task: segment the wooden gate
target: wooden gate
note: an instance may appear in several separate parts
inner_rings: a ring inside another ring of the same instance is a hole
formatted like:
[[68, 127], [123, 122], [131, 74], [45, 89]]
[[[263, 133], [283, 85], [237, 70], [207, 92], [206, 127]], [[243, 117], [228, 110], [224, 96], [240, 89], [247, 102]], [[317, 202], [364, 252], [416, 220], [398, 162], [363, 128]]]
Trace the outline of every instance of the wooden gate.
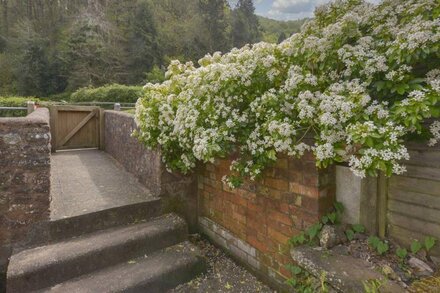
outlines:
[[59, 150], [89, 148], [100, 148], [102, 145], [102, 133], [101, 128], [103, 113], [99, 107], [91, 106], [53, 106], [50, 108], [51, 120], [52, 150], [54, 151]]

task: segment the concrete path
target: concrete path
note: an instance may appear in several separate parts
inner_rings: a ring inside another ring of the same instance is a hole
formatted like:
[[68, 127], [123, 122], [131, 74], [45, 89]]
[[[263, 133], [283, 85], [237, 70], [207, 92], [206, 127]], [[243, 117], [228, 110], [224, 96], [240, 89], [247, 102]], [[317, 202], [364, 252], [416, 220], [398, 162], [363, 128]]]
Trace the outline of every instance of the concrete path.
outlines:
[[123, 170], [111, 156], [104, 152], [97, 150], [81, 150], [75, 151], [58, 152], [52, 155], [51, 160], [51, 220], [55, 220], [94, 212], [115, 207], [138, 203], [153, 199], [148, 189], [141, 185], [133, 175]]

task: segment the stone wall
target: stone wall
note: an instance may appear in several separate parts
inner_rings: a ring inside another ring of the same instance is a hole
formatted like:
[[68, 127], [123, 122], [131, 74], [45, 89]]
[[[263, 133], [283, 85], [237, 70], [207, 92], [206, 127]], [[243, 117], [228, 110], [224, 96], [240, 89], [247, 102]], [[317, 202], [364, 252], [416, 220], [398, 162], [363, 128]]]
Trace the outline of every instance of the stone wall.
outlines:
[[184, 216], [187, 221], [191, 231], [197, 230], [197, 191], [196, 178], [194, 175], [188, 176], [167, 172], [161, 161], [160, 151], [147, 150], [137, 139], [131, 136], [136, 127], [133, 115], [127, 113], [116, 111], [105, 111], [104, 116], [105, 129], [104, 138], [105, 151], [111, 155], [129, 172], [135, 175], [154, 195], [162, 197], [165, 211], [174, 211]]
[[10, 246], [24, 241], [31, 225], [35, 223], [49, 220], [50, 214], [50, 142], [49, 111], [44, 108], [39, 108], [27, 117], [17, 118], [0, 118], [0, 237], [0, 267], [3, 263], [3, 269], [6, 264]]
[[136, 128], [136, 124], [133, 115], [127, 113], [115, 111], [104, 111], [104, 118], [105, 128], [104, 139], [105, 151], [111, 155], [129, 172], [135, 175], [143, 185], [145, 185], [152, 193], [157, 195], [161, 193], [160, 179], [161, 167], [160, 151], [150, 151], [140, 144], [138, 140], [131, 135]]
[[284, 264], [292, 263], [287, 243], [290, 237], [299, 233], [318, 221], [322, 215], [331, 209], [335, 198], [334, 169], [322, 170], [317, 170], [312, 154], [308, 153], [300, 160], [281, 156], [274, 167], [267, 170], [261, 180], [257, 182], [246, 182], [240, 189], [232, 190], [220, 180], [229, 170], [230, 160], [219, 160], [214, 164], [208, 164], [199, 172], [198, 181], [200, 228], [210, 239], [227, 250], [239, 261], [253, 270], [276, 287], [280, 288], [284, 287], [284, 280], [289, 277], [289, 272], [285, 269]]

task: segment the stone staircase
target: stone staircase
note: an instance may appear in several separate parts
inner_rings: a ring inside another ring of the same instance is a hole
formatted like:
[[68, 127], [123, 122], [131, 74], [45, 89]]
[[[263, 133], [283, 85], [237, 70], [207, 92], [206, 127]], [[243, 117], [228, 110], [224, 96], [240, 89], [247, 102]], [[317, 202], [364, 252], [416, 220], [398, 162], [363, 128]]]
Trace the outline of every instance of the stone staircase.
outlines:
[[187, 241], [187, 226], [184, 220], [174, 214], [160, 215], [160, 200], [153, 200], [149, 202], [132, 205], [66, 219], [50, 222], [49, 227], [36, 229], [32, 239], [33, 247], [21, 251], [17, 251], [12, 255], [8, 269], [7, 284], [7, 292], [122, 292], [164, 292], [192, 279], [206, 269], [205, 261], [194, 246]]

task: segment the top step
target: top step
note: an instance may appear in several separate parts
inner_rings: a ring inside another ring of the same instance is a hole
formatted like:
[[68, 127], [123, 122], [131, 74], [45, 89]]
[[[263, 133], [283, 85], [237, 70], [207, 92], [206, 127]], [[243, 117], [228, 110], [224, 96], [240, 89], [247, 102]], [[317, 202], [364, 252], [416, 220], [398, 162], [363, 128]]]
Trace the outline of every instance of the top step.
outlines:
[[38, 224], [31, 229], [24, 247], [29, 248], [53, 243], [110, 228], [144, 222], [156, 217], [162, 215], [162, 203], [160, 198], [154, 198], [147, 201], [108, 209], [81, 215]]
[[176, 244], [186, 240], [187, 234], [187, 227], [185, 222], [176, 215], [169, 214], [145, 223], [116, 228], [90, 234], [84, 236], [53, 244], [23, 251], [12, 256], [9, 264], [7, 286], [8, 292], [27, 292], [40, 289], [110, 266], [127, 261], [133, 258], [145, 255]]

